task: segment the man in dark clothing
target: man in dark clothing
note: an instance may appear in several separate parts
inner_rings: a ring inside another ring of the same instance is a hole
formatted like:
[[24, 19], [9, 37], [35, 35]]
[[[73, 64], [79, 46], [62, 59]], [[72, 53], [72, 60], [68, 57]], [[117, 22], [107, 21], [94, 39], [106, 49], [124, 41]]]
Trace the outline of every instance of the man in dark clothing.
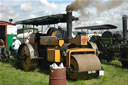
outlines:
[[0, 41], [0, 55], [5, 55], [5, 51], [6, 53], [5, 48], [5, 44], [3, 40], [1, 38]]

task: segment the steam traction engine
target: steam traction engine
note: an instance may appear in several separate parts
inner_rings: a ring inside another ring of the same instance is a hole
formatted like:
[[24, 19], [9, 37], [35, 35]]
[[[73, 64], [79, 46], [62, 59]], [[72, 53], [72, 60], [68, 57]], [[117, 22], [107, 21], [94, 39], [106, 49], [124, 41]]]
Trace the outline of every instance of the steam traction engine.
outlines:
[[[128, 44], [127, 29], [127, 16], [125, 15], [122, 17], [123, 21], [123, 39], [121, 36], [118, 32], [114, 34], [111, 34], [113, 33], [109, 31], [105, 31], [102, 35], [103, 36], [99, 36], [95, 35], [91, 37], [90, 42], [91, 42], [95, 43], [98, 50], [99, 55], [98, 55], [100, 59], [100, 60], [104, 60], [102, 59], [109, 61], [111, 61], [117, 58], [117, 59], [121, 61], [123, 67], [128, 68], [128, 53], [127, 55], [128, 49]], [[108, 24], [104, 25], [93, 26], [83, 27], [79, 27], [75, 29], [84, 29], [97, 30], [114, 29], [118, 28], [116, 26]]]
[[[64, 31], [60, 29], [57, 29], [53, 27], [49, 28], [49, 29], [46, 34], [39, 33], [35, 33], [31, 34], [30, 39], [28, 44], [22, 44], [19, 49], [19, 53], [18, 60], [22, 68], [23, 69], [27, 71], [28, 70], [40, 64], [46, 65], [47, 64], [48, 66], [48, 63], [58, 63], [56, 64], [63, 62], [67, 69], [67, 76], [71, 79], [77, 79], [81, 77], [81, 76], [78, 76], [81, 74], [86, 76], [82, 76], [82, 79], [83, 78], [92, 76], [95, 77], [96, 77], [100, 74], [98, 74], [101, 69], [101, 64], [99, 59], [96, 55], [96, 50], [91, 48], [88, 46], [87, 37], [86, 35], [82, 34], [77, 35], [75, 38], [72, 38], [72, 21], [75, 20], [76, 20], [76, 18], [72, 16], [72, 10], [71, 10], [67, 8], [67, 14], [62, 14], [47, 16], [31, 19], [16, 22], [16, 24], [31, 25], [45, 25], [54, 24], [62, 22], [66, 22], [67, 24], [67, 31]], [[88, 72], [92, 73], [93, 74], [88, 74]]]

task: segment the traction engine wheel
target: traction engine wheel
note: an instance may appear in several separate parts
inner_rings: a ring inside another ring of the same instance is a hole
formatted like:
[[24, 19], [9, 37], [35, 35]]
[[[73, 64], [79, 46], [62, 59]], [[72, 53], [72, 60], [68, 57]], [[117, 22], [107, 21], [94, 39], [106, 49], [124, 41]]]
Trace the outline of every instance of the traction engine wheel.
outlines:
[[19, 59], [19, 63], [21, 67], [23, 70], [27, 71], [36, 67], [37, 65], [37, 61], [36, 63], [37, 60], [36, 59], [32, 59], [32, 58], [34, 55], [33, 56], [34, 50], [35, 49], [33, 49], [31, 44], [22, 44], [19, 49], [19, 54], [18, 52], [19, 56], [18, 55]]

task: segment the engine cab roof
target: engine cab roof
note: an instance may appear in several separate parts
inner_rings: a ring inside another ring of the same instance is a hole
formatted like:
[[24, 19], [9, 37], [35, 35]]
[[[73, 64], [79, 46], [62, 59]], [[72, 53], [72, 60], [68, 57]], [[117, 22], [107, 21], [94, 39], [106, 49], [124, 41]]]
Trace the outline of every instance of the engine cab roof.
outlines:
[[117, 26], [116, 26], [109, 24], [104, 24], [106, 25], [102, 25], [90, 26], [79, 27], [75, 28], [76, 30], [83, 29], [95, 30], [99, 30], [112, 29], [117, 29]]
[[[53, 24], [62, 23], [66, 23], [66, 16], [68, 15], [64, 14], [57, 14], [55, 15], [51, 15], [39, 17], [35, 18], [29, 19], [24, 20], [15, 22], [15, 24], [19, 24], [30, 25], [46, 25]], [[78, 18], [73, 16], [72, 17], [72, 21], [78, 20]]]

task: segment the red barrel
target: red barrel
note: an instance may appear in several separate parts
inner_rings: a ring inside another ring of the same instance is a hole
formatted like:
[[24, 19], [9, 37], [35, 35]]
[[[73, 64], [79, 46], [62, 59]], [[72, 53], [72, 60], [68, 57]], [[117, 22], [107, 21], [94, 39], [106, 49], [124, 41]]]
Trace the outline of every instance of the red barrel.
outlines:
[[60, 69], [51, 69], [50, 71], [49, 84], [50, 85], [66, 85], [66, 68], [62, 68]]

